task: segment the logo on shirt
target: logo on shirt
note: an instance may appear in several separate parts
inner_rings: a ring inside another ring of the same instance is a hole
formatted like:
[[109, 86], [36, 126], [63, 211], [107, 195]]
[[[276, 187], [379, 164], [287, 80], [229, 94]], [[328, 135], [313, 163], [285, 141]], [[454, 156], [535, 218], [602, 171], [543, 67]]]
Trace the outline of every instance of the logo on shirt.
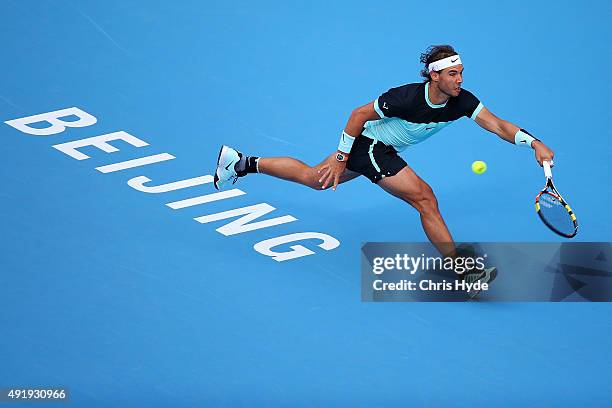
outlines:
[[388, 106], [387, 106], [386, 102], [384, 102], [382, 108], [388, 110]]

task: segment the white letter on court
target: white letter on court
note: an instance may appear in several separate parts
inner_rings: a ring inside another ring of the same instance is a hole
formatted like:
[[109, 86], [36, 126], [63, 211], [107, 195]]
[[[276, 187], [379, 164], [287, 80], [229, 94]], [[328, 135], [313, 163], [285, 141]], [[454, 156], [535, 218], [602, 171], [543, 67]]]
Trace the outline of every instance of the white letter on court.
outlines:
[[222, 200], [239, 196], [246, 194], [246, 193], [239, 189], [232, 189], [213, 193], [173, 202], [165, 204], [169, 207], [173, 209], [181, 209], [189, 207], [208, 203], [220, 200]]
[[177, 190], [196, 186], [213, 182], [213, 176], [207, 175], [189, 179], [173, 182], [155, 186], [145, 186], [144, 184], [152, 180], [144, 176], [140, 176], [130, 179], [127, 183], [129, 186], [139, 191], [147, 193], [164, 193]]
[[244, 207], [236, 209], [195, 218], [195, 220], [201, 223], [207, 223], [220, 220], [238, 216], [245, 214], [244, 216], [221, 227], [216, 229], [219, 233], [227, 236], [277, 225], [296, 221], [297, 219], [292, 216], [288, 215], [271, 219], [248, 224], [249, 222], [258, 218], [276, 209], [267, 203], [262, 203], [256, 205]]
[[[66, 127], [84, 127], [92, 125], [96, 123], [97, 119], [93, 116], [75, 107], [65, 109], [16, 119], [7, 121], [5, 123], [24, 133], [40, 136], [47, 136], [63, 132]], [[52, 125], [41, 129], [28, 126], [31, 123], [47, 122]], [[75, 121], [63, 121], [58, 118], [70, 116], [78, 116], [79, 119]]]
[[158, 154], [139, 158], [111, 164], [103, 166], [97, 167], [95, 169], [103, 173], [109, 173], [133, 168], [152, 164], [174, 159], [175, 158], [173, 155], [166, 153], [162, 153]]
[[272, 257], [276, 261], [280, 262], [314, 254], [316, 253], [301, 245], [294, 245], [290, 247], [293, 251], [287, 252], [275, 252], [270, 249], [274, 247], [283, 244], [300, 240], [313, 239], [319, 239], [323, 241], [322, 243], [317, 245], [321, 248], [328, 251], [336, 248], [341, 244], [338, 240], [329, 235], [315, 232], [305, 232], [301, 233], [296, 233], [278, 237], [262, 241], [254, 245], [254, 249], [261, 254]]
[[90, 156], [75, 150], [85, 146], [94, 146], [108, 153], [117, 152], [119, 149], [105, 142], [116, 140], [122, 140], [136, 147], [141, 147], [148, 146], [148, 143], [141, 140], [123, 131], [122, 131], [97, 136], [73, 141], [55, 145], [53, 147], [62, 152], [78, 160], [88, 159]]

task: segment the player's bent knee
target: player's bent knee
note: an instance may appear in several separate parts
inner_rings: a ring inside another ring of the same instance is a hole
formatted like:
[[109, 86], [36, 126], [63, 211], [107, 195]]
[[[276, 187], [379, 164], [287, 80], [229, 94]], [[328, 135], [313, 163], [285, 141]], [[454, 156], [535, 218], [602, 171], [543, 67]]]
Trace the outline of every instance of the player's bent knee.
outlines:
[[429, 214], [434, 214], [439, 212], [437, 201], [433, 195], [432, 197], [428, 197], [423, 199], [419, 204], [419, 212]]
[[438, 202], [436, 197], [433, 191], [430, 186], [427, 185], [426, 190], [425, 188], [424, 196], [425, 198], [429, 203], [437, 208]]
[[438, 212], [438, 204], [437, 199], [433, 191], [429, 185], [423, 182], [413, 191], [405, 197], [407, 201], [413, 205], [419, 212], [423, 214], [425, 213], [429, 214]]
[[425, 194], [421, 204], [423, 210], [422, 212], [430, 214], [435, 214], [439, 212], [438, 203], [438, 202], [433, 192], [430, 192]]

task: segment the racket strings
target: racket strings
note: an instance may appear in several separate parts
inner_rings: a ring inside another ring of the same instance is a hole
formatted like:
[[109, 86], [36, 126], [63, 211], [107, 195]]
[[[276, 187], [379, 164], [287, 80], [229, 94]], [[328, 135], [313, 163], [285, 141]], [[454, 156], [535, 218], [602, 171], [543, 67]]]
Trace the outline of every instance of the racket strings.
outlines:
[[538, 201], [539, 203], [540, 211], [539, 212], [541, 216], [549, 226], [561, 233], [567, 235], [573, 234], [575, 230], [575, 225], [573, 221], [572, 216], [559, 197], [553, 193], [547, 191], [541, 194]]

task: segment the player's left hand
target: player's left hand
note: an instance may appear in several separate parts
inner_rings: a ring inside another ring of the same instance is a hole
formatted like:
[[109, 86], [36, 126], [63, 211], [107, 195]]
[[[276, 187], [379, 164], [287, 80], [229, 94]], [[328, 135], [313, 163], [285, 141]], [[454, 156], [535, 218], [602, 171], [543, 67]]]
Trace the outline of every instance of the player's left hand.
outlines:
[[541, 167], [543, 161], [552, 161], [554, 156], [554, 152], [543, 143], [537, 140], [532, 142], [532, 146], [535, 151], [535, 156], [536, 160]]

